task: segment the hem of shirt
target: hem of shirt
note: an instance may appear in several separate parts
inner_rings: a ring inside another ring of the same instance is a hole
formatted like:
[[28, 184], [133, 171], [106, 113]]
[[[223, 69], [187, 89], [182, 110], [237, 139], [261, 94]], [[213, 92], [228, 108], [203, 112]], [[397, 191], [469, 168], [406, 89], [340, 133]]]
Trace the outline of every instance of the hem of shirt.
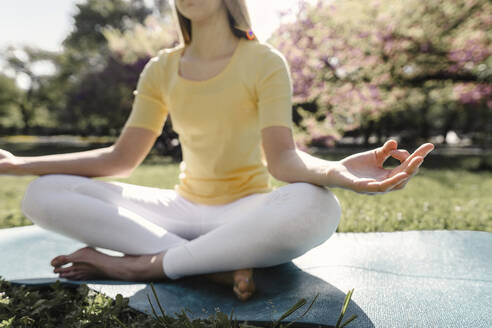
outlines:
[[283, 121], [273, 121], [275, 122], [270, 122], [263, 125], [259, 125], [261, 126], [259, 128], [261, 132], [261, 130], [267, 127], [280, 126], [286, 127], [292, 130], [293, 129], [293, 125], [292, 122], [287, 123]]
[[177, 193], [182, 197], [191, 202], [203, 205], [222, 205], [226, 204], [231, 203], [239, 199], [255, 193], [268, 193], [274, 190], [271, 186], [265, 188], [248, 190], [241, 193], [236, 194], [232, 195], [227, 195], [215, 197], [202, 197], [198, 196], [188, 193], [180, 188], [179, 185], [175, 185], [174, 189], [176, 193]]

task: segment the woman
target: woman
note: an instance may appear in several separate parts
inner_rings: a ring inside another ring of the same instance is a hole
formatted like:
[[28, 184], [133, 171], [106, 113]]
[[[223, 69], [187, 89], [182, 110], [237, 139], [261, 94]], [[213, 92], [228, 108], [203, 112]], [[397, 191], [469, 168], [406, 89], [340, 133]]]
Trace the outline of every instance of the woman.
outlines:
[[[109, 147], [77, 153], [30, 157], [17, 157], [6, 151], [0, 152], [0, 174], [41, 175], [30, 183], [22, 201], [22, 211], [35, 224], [81, 241], [89, 245], [71, 254], [57, 256], [51, 262], [55, 272], [68, 280], [107, 278], [133, 281], [172, 280], [191, 275], [200, 275], [217, 282], [231, 285], [238, 299], [247, 300], [254, 292], [253, 268], [273, 266], [290, 261], [325, 241], [336, 231], [341, 215], [339, 201], [325, 186], [346, 188], [356, 192], [373, 194], [402, 189], [412, 176], [416, 174], [424, 158], [434, 147], [425, 143], [412, 154], [397, 148], [396, 140], [387, 141], [382, 147], [350, 156], [340, 161], [325, 161], [296, 149], [292, 134], [290, 73], [284, 57], [270, 45], [257, 41], [250, 29], [249, 16], [243, 0], [176, 0], [174, 8], [181, 32], [182, 45], [163, 50], [147, 64], [140, 76], [131, 113], [117, 142]], [[90, 179], [105, 176], [127, 177], [143, 160], [160, 134], [168, 114], [172, 115], [174, 128], [179, 135], [183, 153], [179, 185], [172, 190]], [[392, 170], [382, 169], [382, 163], [391, 156], [400, 160], [401, 165]], [[125, 256], [112, 256], [96, 251], [95, 246], [123, 252]], [[269, 174], [288, 184], [273, 190], [269, 181]]]

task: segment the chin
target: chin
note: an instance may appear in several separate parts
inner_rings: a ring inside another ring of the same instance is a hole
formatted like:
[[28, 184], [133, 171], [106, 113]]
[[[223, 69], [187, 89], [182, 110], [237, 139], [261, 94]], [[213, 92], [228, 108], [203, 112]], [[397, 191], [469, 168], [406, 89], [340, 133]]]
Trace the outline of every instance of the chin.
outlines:
[[[202, 1], [180, 1], [177, 7], [181, 14], [188, 19], [192, 21], [198, 22], [206, 19], [213, 15], [214, 6], [209, 3], [209, 2], [201, 0]], [[217, 8], [214, 9], [217, 10]]]
[[183, 17], [184, 16], [193, 22], [199, 22], [208, 18], [208, 15], [204, 15], [203, 10], [201, 13], [198, 9], [195, 13], [193, 9], [193, 12], [188, 13], [183, 13]]

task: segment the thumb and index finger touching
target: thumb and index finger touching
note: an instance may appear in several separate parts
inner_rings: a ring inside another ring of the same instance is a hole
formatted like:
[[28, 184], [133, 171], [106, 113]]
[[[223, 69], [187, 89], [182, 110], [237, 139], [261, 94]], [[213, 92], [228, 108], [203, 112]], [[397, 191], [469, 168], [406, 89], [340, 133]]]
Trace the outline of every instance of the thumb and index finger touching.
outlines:
[[401, 189], [403, 185], [407, 183], [409, 178], [418, 171], [418, 168], [422, 163], [426, 155], [434, 149], [434, 145], [431, 143], [427, 143], [423, 144], [419, 147], [411, 154], [406, 150], [402, 149], [397, 149], [398, 145], [397, 140], [387, 140], [381, 148], [377, 148], [375, 153], [378, 166], [382, 168], [385, 161], [390, 157], [392, 157], [400, 161], [401, 165], [392, 170], [388, 177], [385, 181], [379, 183], [384, 185], [375, 186], [367, 186], [377, 188], [380, 192], [382, 188], [387, 191], [393, 189]]
[[434, 145], [431, 143], [425, 143], [418, 147], [411, 155], [407, 150], [403, 149], [397, 149], [398, 145], [397, 141], [392, 139], [385, 142], [384, 145], [376, 149], [376, 155], [378, 159], [378, 164], [383, 164], [385, 160], [390, 157], [394, 157], [402, 163], [407, 161], [408, 163], [418, 156], [425, 158], [424, 157], [434, 149]]
[[421, 164], [426, 156], [434, 149], [434, 145], [431, 143], [425, 143], [418, 147], [413, 153], [408, 155], [408, 156], [404, 153], [398, 152], [394, 152], [391, 154], [400, 161], [404, 165], [404, 169], [415, 166], [415, 163]]
[[381, 158], [385, 160], [390, 156], [395, 158], [400, 161], [401, 165], [397, 168], [399, 172], [405, 172], [411, 175], [422, 163], [425, 157], [434, 149], [434, 145], [431, 143], [425, 143], [420, 146], [411, 154], [406, 150], [402, 149], [397, 149], [397, 142], [394, 140], [389, 140], [380, 148]]

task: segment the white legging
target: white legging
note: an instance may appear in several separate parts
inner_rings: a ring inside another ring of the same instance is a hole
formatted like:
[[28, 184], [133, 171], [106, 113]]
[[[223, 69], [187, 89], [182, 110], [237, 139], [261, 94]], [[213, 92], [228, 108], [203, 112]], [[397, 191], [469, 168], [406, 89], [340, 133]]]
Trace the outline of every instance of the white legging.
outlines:
[[191, 202], [177, 194], [174, 190], [143, 186], [114, 181], [108, 182], [80, 176], [64, 174], [50, 174], [41, 176], [30, 182], [22, 200], [21, 208], [24, 215], [34, 223], [46, 229], [65, 235], [94, 247], [99, 247], [133, 255], [158, 253], [168, 249], [163, 260], [163, 271], [171, 280], [185, 276], [235, 270], [244, 268], [267, 267], [288, 262], [327, 240], [336, 230], [342, 214], [339, 202], [332, 192], [327, 189], [309, 183], [299, 182], [288, 184], [278, 188], [269, 193], [255, 193], [224, 205], [208, 205]]

